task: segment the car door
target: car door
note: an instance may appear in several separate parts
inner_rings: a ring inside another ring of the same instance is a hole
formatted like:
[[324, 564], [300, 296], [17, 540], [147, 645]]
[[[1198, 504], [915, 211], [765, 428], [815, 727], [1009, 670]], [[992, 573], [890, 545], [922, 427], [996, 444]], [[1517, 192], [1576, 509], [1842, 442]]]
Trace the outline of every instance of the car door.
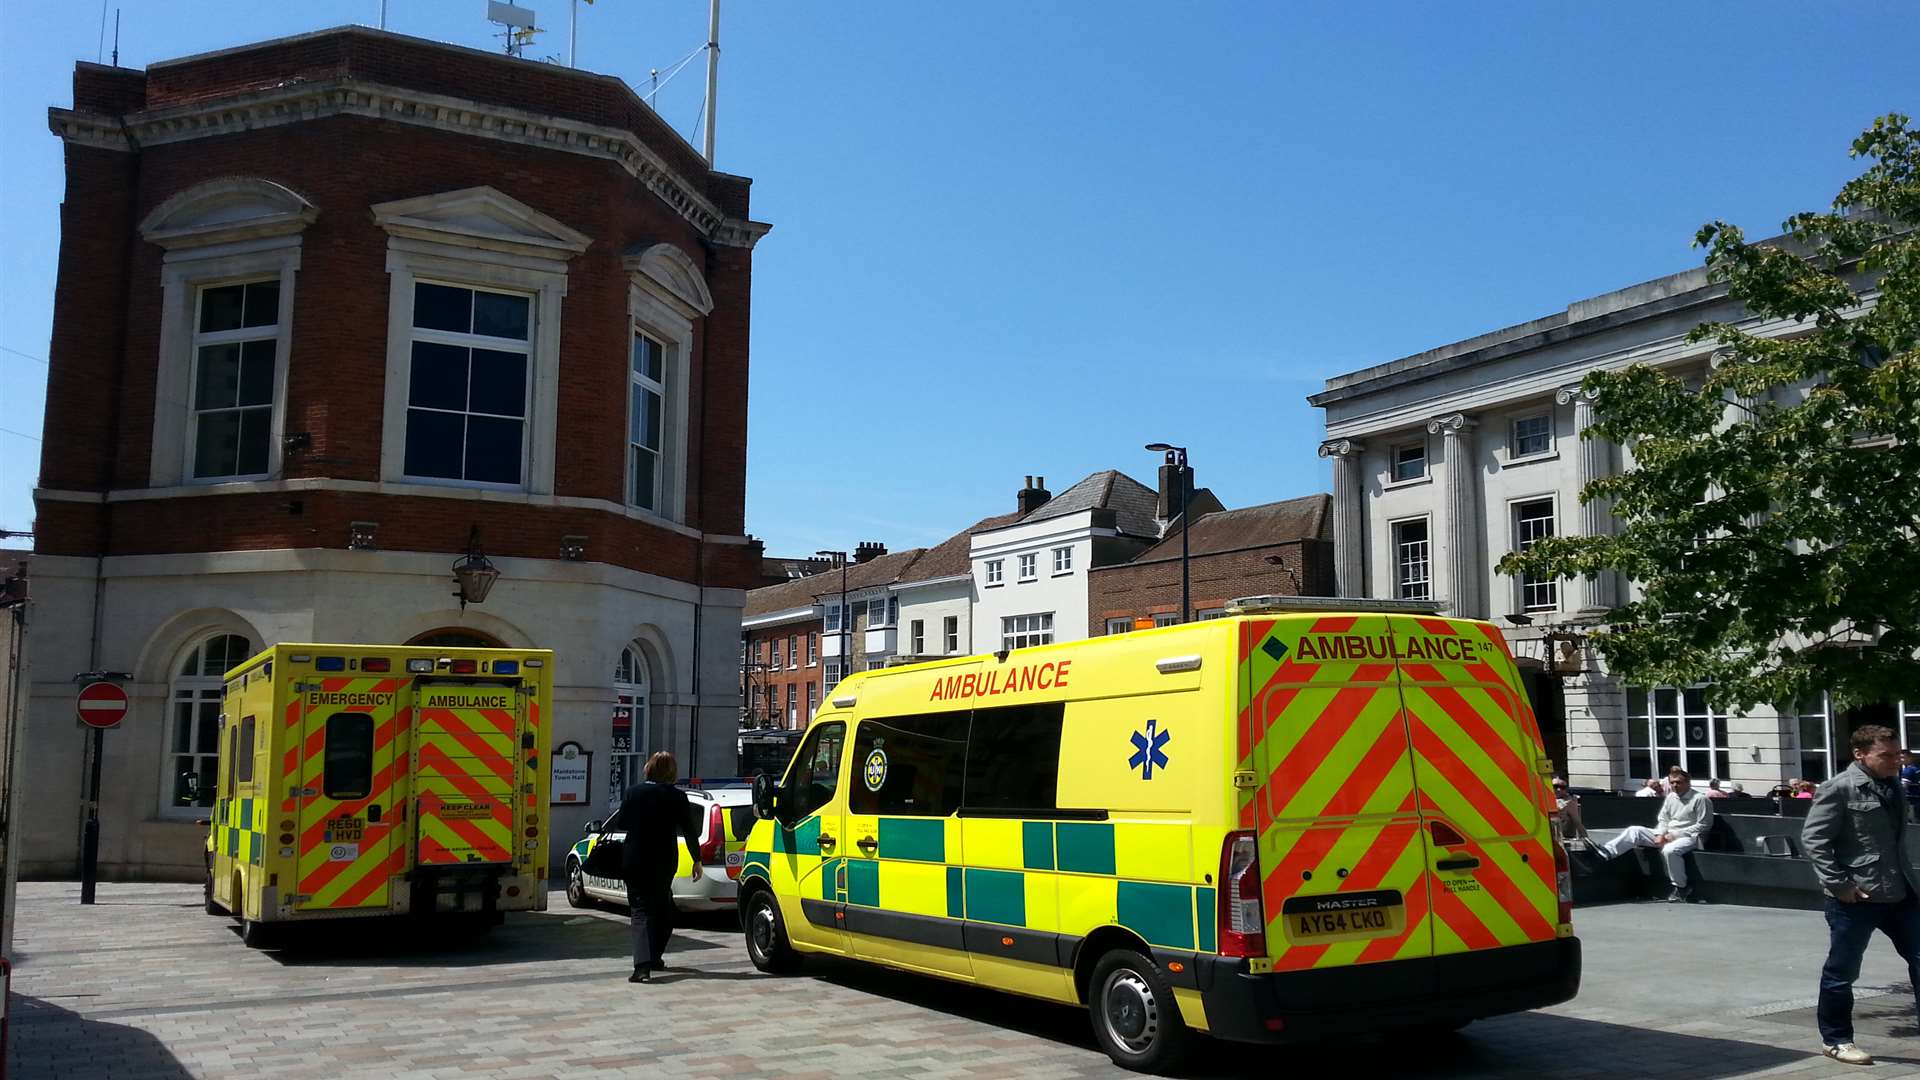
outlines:
[[847, 792], [846, 829], [853, 849], [847, 852], [844, 926], [854, 956], [970, 979], [973, 969], [965, 948], [960, 880], [963, 862], [959, 819], [970, 712], [963, 711], [862, 718], [854, 731]]
[[841, 791], [848, 723], [839, 719], [816, 721], [801, 746], [777, 798], [773, 861], [776, 883], [791, 882], [792, 887], [778, 889], [789, 938], [816, 950], [839, 953], [848, 951], [842, 923], [845, 888], [845, 859], [844, 796]]
[[[625, 840], [624, 805], [605, 821], [588, 846], [587, 854], [590, 859], [595, 851], [606, 845], [608, 851], [590, 864], [596, 869], [617, 869], [620, 865], [620, 848]], [[623, 904], [627, 901], [624, 881], [617, 877], [583, 873], [584, 889], [588, 894], [602, 900]]]

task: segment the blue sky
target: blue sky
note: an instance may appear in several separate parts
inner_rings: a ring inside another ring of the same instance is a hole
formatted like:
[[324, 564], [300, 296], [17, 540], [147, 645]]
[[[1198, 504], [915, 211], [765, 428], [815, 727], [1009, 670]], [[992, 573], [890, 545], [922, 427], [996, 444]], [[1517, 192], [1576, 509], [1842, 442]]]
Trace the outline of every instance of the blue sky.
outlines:
[[[930, 543], [985, 515], [1009, 511], [1024, 473], [1044, 474], [1055, 492], [1095, 469], [1120, 468], [1151, 484], [1155, 459], [1140, 447], [1157, 439], [1190, 445], [1198, 478], [1232, 507], [1328, 489], [1319, 413], [1303, 400], [1325, 378], [1558, 310], [1570, 301], [1695, 265], [1694, 227], [1717, 216], [1766, 233], [1792, 211], [1822, 206], [1857, 168], [1844, 154], [1851, 137], [1883, 111], [1920, 111], [1920, 69], [1871, 44], [1912, 32], [1912, 7], [1900, 4], [1553, 4], [793, 3], [729, 0], [723, 10], [718, 166], [755, 178], [754, 215], [776, 226], [756, 252], [748, 526], [778, 555], [877, 539], [896, 549]], [[0, 327], [0, 528], [27, 526], [40, 429], [62, 181], [60, 145], [46, 130], [45, 106], [70, 104], [71, 62], [95, 57], [101, 21], [82, 5], [12, 4], [0, 93], [0, 234], [6, 244]], [[120, 61], [131, 65], [376, 17], [377, 1], [293, 5], [213, 2], [125, 7]], [[705, 3], [605, 0], [581, 10], [581, 65], [643, 83], [704, 40]], [[391, 0], [390, 29], [488, 48], [481, 0]], [[697, 61], [662, 93], [662, 114], [691, 135], [703, 85]], [[565, 55], [566, 9], [555, 0], [526, 0], [553, 29], [532, 52]]]

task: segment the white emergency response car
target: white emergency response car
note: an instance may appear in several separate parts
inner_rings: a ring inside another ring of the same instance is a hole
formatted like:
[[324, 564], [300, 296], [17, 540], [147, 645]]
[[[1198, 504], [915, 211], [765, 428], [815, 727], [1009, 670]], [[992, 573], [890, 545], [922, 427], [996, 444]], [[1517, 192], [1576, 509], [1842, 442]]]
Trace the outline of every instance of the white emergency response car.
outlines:
[[[742, 868], [744, 841], [755, 820], [750, 783], [709, 783], [686, 790], [700, 821], [699, 848], [701, 871], [698, 880], [689, 880], [690, 866], [684, 844], [677, 845], [679, 857], [672, 886], [676, 907], [683, 911], [735, 910], [737, 899], [736, 880]], [[587, 823], [585, 837], [574, 845], [567, 855], [567, 899], [573, 908], [590, 908], [602, 902], [625, 907], [627, 899], [623, 880], [588, 875], [583, 869], [589, 852], [600, 843], [625, 840], [620, 809], [607, 819]]]

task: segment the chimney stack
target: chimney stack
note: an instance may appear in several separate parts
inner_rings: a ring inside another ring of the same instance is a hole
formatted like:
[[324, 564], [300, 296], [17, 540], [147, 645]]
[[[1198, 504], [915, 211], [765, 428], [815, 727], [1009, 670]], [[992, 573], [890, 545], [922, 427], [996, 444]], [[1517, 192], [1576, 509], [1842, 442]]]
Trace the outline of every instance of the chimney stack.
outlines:
[[[1182, 513], [1183, 507], [1191, 500], [1193, 491], [1193, 471], [1191, 467], [1181, 470], [1170, 462], [1159, 466], [1156, 516], [1163, 525]], [[1181, 472], [1183, 472], [1186, 487], [1184, 501], [1181, 492]]]
[[888, 553], [884, 544], [868, 541], [862, 541], [855, 548], [853, 559], [855, 564], [864, 564]]
[[1044, 476], [1036, 477], [1028, 474], [1025, 478], [1025, 484], [1017, 497], [1018, 512], [1023, 516], [1037, 509], [1050, 500], [1052, 494], [1046, 489]]

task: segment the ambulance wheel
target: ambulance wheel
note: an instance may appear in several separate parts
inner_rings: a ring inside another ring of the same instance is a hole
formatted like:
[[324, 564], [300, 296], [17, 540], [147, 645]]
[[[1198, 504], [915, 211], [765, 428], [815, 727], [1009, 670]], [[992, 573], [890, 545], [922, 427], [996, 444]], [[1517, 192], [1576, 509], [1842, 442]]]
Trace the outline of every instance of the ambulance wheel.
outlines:
[[776, 900], [770, 890], [762, 887], [752, 890], [743, 908], [743, 926], [749, 958], [758, 970], [772, 974], [789, 974], [799, 967], [801, 958], [789, 942]]
[[1133, 950], [1118, 949], [1104, 955], [1095, 966], [1090, 981], [1089, 1008], [1097, 1042], [1117, 1065], [1141, 1072], [1162, 1072], [1175, 1067], [1185, 1050], [1188, 1032], [1175, 1001], [1173, 989], [1159, 969], [1148, 958]]
[[590, 909], [596, 906], [594, 899], [587, 894], [583, 869], [577, 862], [570, 862], [566, 890], [566, 898], [570, 907], [578, 909]]
[[247, 947], [257, 949], [268, 949], [277, 947], [281, 941], [281, 927], [272, 925], [249, 919], [242, 919], [241, 939]]

